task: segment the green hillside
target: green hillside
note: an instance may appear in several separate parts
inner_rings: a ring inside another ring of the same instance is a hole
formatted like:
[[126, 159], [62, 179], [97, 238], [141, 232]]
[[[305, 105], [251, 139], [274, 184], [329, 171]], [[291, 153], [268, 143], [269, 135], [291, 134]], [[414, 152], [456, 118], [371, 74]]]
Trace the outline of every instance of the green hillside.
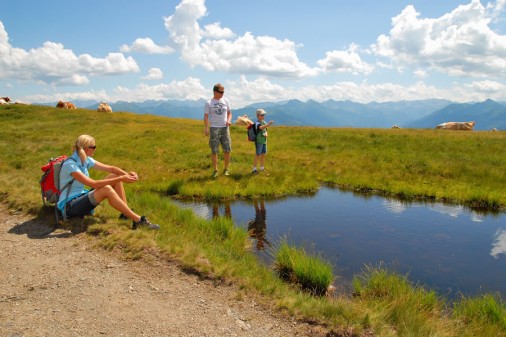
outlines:
[[51, 157], [70, 153], [71, 145], [81, 133], [95, 136], [97, 148], [95, 155], [97, 160], [138, 172], [140, 179], [138, 183], [126, 186], [130, 204], [163, 227], [157, 232], [130, 230], [131, 222], [117, 220], [118, 214], [108, 206], [100, 206], [93, 217], [84, 219], [89, 225], [87, 233], [96, 237], [96, 243], [105, 248], [122, 250], [127, 258], [138, 258], [155, 250], [157, 257], [175, 259], [185, 269], [219, 281], [230, 280], [240, 285], [241, 291], [261, 295], [279, 309], [283, 309], [300, 319], [325, 324], [331, 336], [492, 336], [506, 335], [506, 307], [500, 298], [490, 295], [448, 304], [433, 292], [410, 284], [405, 277], [392, 274], [378, 267], [366, 270], [353, 281], [355, 296], [315, 297], [281, 281], [271, 269], [260, 264], [249, 248], [247, 234], [226, 218], [205, 220], [175, 206], [168, 197], [218, 199], [273, 197], [315, 192], [322, 183], [364, 192], [400, 196], [404, 198], [427, 198], [503, 211], [506, 206], [504, 167], [506, 163], [506, 132], [446, 132], [431, 130], [326, 129], [272, 126], [269, 130], [269, 151], [266, 167], [270, 175], [252, 176], [253, 146], [247, 140], [245, 128], [232, 126], [233, 147], [231, 176], [212, 179], [210, 152], [201, 121], [121, 113], [101, 113], [85, 109], [67, 110], [39, 106], [9, 105], [0, 107], [0, 199], [14, 209], [31, 212], [52, 221], [51, 210], [42, 206], [38, 180], [41, 174], [40, 167]]

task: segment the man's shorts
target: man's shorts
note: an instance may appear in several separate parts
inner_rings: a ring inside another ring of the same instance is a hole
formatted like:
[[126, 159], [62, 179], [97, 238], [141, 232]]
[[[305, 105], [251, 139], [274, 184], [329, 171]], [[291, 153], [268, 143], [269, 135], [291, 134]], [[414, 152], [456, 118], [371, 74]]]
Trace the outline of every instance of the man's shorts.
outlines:
[[219, 154], [219, 147], [221, 143], [222, 150], [226, 153], [231, 152], [231, 139], [230, 134], [229, 127], [211, 127], [210, 132], [209, 145], [213, 154]]
[[267, 144], [257, 143], [255, 143], [256, 149], [256, 155], [259, 156], [262, 154], [266, 154], [267, 152]]
[[92, 214], [92, 211], [100, 204], [96, 200], [94, 196], [94, 190], [91, 191], [78, 197], [71, 200], [66, 204], [66, 216], [71, 217], [82, 217]]

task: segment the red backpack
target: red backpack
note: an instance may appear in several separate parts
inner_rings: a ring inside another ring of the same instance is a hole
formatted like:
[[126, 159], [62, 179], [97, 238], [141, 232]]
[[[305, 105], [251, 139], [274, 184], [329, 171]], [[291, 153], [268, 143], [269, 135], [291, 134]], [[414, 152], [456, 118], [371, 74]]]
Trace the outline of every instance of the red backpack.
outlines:
[[63, 155], [56, 158], [51, 158], [46, 165], [42, 166], [41, 169], [44, 172], [39, 182], [41, 187], [42, 200], [44, 204], [49, 203], [57, 203], [59, 196], [64, 190], [68, 188], [69, 190], [73, 180], [68, 183], [67, 185], [62, 188], [60, 186], [60, 171], [63, 164], [66, 160], [70, 159], [75, 161], [74, 159], [66, 156], [67, 155]]

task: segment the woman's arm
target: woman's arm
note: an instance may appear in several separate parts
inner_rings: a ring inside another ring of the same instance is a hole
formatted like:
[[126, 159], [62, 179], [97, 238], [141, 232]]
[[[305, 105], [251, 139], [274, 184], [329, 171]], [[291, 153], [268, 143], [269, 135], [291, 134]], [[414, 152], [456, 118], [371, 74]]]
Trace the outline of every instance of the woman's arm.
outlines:
[[107, 185], [114, 185], [119, 182], [123, 182], [130, 183], [136, 182], [138, 179], [137, 175], [133, 172], [133, 174], [125, 173], [111, 178], [107, 178], [99, 180], [95, 180], [87, 176], [80, 171], [76, 171], [71, 173], [71, 175], [74, 179], [78, 181], [84, 185], [96, 189], [103, 187]]
[[94, 168], [98, 170], [116, 174], [117, 175], [122, 175], [127, 174], [127, 172], [118, 167], [105, 164], [95, 160], [95, 163], [93, 167]]

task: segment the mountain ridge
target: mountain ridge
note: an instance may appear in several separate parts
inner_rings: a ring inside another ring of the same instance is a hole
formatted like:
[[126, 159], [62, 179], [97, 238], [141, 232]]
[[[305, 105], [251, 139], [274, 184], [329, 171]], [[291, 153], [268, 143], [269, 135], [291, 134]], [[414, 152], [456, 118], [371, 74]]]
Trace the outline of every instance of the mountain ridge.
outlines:
[[[451, 121], [476, 121], [475, 130], [506, 130], [506, 102], [497, 102], [490, 99], [480, 102], [458, 103], [441, 99], [434, 99], [407, 101], [359, 103], [347, 100], [342, 101], [328, 100], [321, 103], [311, 99], [305, 102], [295, 99], [277, 102], [262, 102], [248, 105], [242, 108], [233, 109], [234, 118], [245, 114], [251, 119], [255, 119], [255, 109], [264, 108], [268, 113], [267, 120], [274, 120], [278, 125], [299, 126], [334, 127], [389, 128], [394, 125], [407, 128], [432, 128], [441, 123]], [[142, 114], [151, 114], [179, 118], [203, 119], [205, 99], [193, 100], [195, 101], [175, 100], [148, 100], [141, 102], [132, 102], [120, 101], [109, 104], [115, 112], [121, 111]], [[91, 100], [81, 101], [77, 100], [73, 102], [79, 107], [95, 110], [99, 103]], [[42, 103], [39, 105], [57, 105], [53, 103]]]

